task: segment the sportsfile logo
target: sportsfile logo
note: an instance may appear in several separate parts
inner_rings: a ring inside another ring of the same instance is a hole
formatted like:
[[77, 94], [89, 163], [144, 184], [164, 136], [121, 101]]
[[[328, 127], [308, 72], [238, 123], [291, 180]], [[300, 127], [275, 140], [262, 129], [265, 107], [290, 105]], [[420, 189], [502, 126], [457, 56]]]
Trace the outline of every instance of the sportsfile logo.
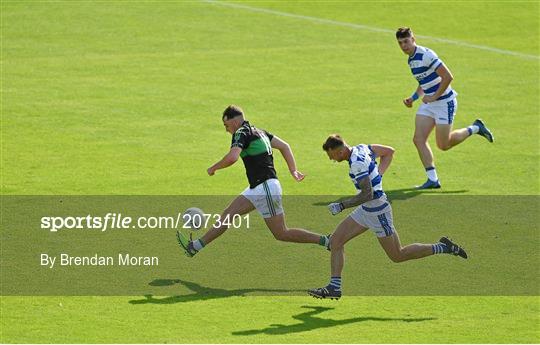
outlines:
[[41, 229], [46, 229], [52, 232], [65, 229], [76, 229], [97, 230], [103, 232], [112, 229], [177, 229], [185, 224], [183, 218], [182, 213], [179, 213], [174, 216], [161, 216], [137, 217], [135, 223], [132, 217], [123, 215], [120, 213], [108, 213], [104, 216], [95, 216], [91, 215], [81, 216], [68, 216], [64, 217], [56, 216], [45, 216], [41, 218]]
[[173, 216], [147, 216], [135, 217], [125, 216], [120, 213], [108, 213], [103, 216], [95, 216], [91, 215], [81, 216], [47, 216], [41, 217], [41, 229], [49, 230], [51, 232], [56, 232], [67, 229], [94, 230], [104, 232], [108, 230], [149, 229], [189, 229], [194, 230], [211, 226], [218, 226], [225, 225], [231, 228], [239, 229], [243, 227], [250, 228], [250, 220], [249, 215], [240, 216], [240, 215], [227, 216], [223, 217], [218, 214], [209, 214], [205, 213], [201, 214], [179, 213]]

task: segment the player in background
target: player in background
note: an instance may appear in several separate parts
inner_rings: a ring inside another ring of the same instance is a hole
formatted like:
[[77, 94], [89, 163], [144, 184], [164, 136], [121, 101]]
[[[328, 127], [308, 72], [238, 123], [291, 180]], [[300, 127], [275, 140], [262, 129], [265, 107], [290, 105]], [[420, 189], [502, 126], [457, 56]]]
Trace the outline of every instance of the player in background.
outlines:
[[[224, 110], [222, 118], [226, 131], [233, 135], [230, 151], [219, 161], [206, 170], [209, 176], [213, 176], [217, 170], [226, 168], [234, 164], [241, 157], [245, 166], [249, 186], [222, 212], [221, 220], [231, 219], [235, 215], [244, 215], [256, 209], [262, 216], [267, 226], [277, 240], [289, 242], [320, 244], [329, 250], [329, 237], [313, 233], [303, 229], [287, 227], [282, 206], [282, 190], [274, 168], [273, 155], [273, 149], [279, 150], [287, 163], [291, 175], [298, 183], [304, 179], [304, 175], [297, 170], [296, 163], [290, 146], [280, 138], [264, 130], [259, 129], [252, 125], [245, 119], [243, 111], [239, 106], [231, 105]], [[192, 257], [225, 232], [228, 227], [225, 221], [217, 224], [200, 238], [194, 241], [188, 239], [178, 230], [176, 238], [188, 257]]]
[[[344, 264], [344, 246], [348, 241], [370, 229], [375, 233], [381, 246], [389, 258], [396, 263], [443, 253], [452, 254], [467, 259], [467, 254], [463, 249], [446, 237], [442, 237], [437, 244], [422, 244], [416, 243], [402, 246], [397, 232], [393, 224], [392, 208], [382, 187], [382, 176], [388, 168], [393, 158], [394, 149], [388, 146], [374, 144], [370, 145], [360, 144], [351, 148], [339, 135], [335, 134], [328, 137], [322, 148], [331, 160], [338, 162], [347, 161], [350, 168], [349, 175], [358, 193], [354, 196], [341, 202], [331, 203], [328, 207], [333, 216], [348, 208], [357, 207], [338, 226], [330, 238], [331, 260], [331, 276], [329, 284], [325, 287], [307, 290], [309, 295], [318, 298], [331, 298], [339, 299], [341, 295], [342, 272]], [[376, 157], [380, 157], [380, 164], [376, 162]]]
[[425, 47], [416, 45], [415, 37], [411, 29], [406, 27], [400, 27], [396, 33], [396, 38], [402, 51], [408, 55], [408, 63], [414, 78], [420, 83], [414, 93], [409, 97], [403, 100], [405, 106], [411, 108], [414, 102], [421, 98], [422, 102], [417, 111], [415, 122], [415, 131], [413, 140], [427, 175], [427, 180], [423, 185], [417, 186], [418, 189], [441, 188], [434, 163], [433, 153], [427, 140], [434, 127], [435, 128], [437, 145], [441, 150], [446, 151], [459, 144], [474, 134], [480, 135], [486, 138], [489, 142], [493, 142], [494, 138], [491, 132], [484, 124], [481, 119], [476, 119], [470, 126], [452, 131], [452, 125], [457, 109], [457, 93], [450, 85], [453, 79], [453, 75], [445, 64], [440, 60], [435, 52]]

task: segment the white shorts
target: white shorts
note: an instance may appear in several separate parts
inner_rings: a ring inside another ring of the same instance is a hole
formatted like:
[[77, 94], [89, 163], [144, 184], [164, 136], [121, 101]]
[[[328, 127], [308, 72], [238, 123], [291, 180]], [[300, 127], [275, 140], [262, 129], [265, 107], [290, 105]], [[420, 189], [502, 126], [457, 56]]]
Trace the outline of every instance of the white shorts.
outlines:
[[269, 179], [258, 185], [252, 189], [248, 187], [240, 194], [245, 197], [252, 203], [263, 218], [269, 218], [283, 213], [282, 198], [282, 190], [278, 179]]
[[369, 201], [357, 207], [350, 215], [350, 216], [354, 221], [363, 226], [370, 229], [375, 233], [377, 237], [384, 237], [391, 236], [395, 231], [393, 220], [392, 209], [390, 204], [385, 196]]
[[458, 107], [457, 98], [454, 97], [449, 100], [443, 100], [437, 101], [430, 103], [422, 103], [419, 107], [416, 114], [417, 115], [430, 117], [434, 119], [436, 124], [452, 124], [455, 115]]

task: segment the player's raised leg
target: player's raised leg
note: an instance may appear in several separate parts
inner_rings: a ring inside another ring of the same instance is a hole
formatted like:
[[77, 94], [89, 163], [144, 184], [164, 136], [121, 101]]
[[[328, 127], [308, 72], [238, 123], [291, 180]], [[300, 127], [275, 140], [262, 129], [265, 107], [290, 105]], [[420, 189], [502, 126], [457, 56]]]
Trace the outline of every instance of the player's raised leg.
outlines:
[[400, 241], [397, 231], [394, 231], [392, 235], [384, 237], [378, 237], [379, 242], [382, 247], [387, 255], [392, 261], [397, 263], [413, 259], [416, 259], [435, 254], [431, 244], [424, 244], [416, 243], [412, 244], [402, 247]]
[[456, 244], [452, 242], [445, 237], [441, 238], [440, 242], [433, 244], [424, 244], [416, 243], [407, 245], [403, 247], [401, 245], [398, 233], [394, 229], [392, 235], [384, 237], [378, 237], [379, 243], [387, 255], [392, 261], [397, 263], [415, 259], [417, 259], [437, 254], [450, 254], [457, 255], [464, 258], [468, 258], [466, 252]]
[[286, 224], [285, 219], [282, 201], [282, 191], [280, 183], [277, 179], [272, 179], [264, 182], [254, 190], [246, 190], [244, 195], [253, 203], [263, 218], [267, 226], [277, 240], [288, 242], [303, 243], [311, 243], [318, 244], [325, 247], [329, 246], [329, 240], [328, 236], [317, 234], [301, 228], [288, 228]]
[[334, 233], [332, 234], [330, 242], [331, 254], [331, 275], [329, 284], [327, 286], [308, 290], [308, 294], [317, 298], [324, 298], [339, 299], [341, 295], [342, 272], [344, 264], [344, 245], [353, 238], [365, 232], [368, 229], [355, 221], [349, 216], [340, 223]]
[[[192, 257], [204, 247], [213, 241], [225, 232], [228, 227], [224, 222], [218, 222], [200, 238], [194, 241], [188, 240], [179, 231], [177, 234], [178, 241], [184, 250], [187, 256]], [[220, 219], [232, 219], [236, 215], [243, 215], [249, 213], [255, 209], [254, 205], [243, 195], [238, 195], [223, 212]]]
[[425, 169], [427, 177], [427, 181], [422, 185], [416, 187], [419, 189], [440, 188], [440, 184], [438, 178], [435, 167], [433, 153], [427, 139], [435, 126], [435, 120], [431, 117], [427, 115], [417, 114], [415, 121], [415, 131], [413, 141], [417, 149], [421, 161]]
[[493, 136], [489, 130], [480, 119], [477, 119], [471, 126], [455, 130], [452, 130], [452, 126], [453, 120], [457, 111], [458, 105], [457, 99], [453, 99], [447, 102], [436, 102], [437, 104], [432, 106], [433, 111], [436, 113], [436, 140], [438, 148], [444, 151], [448, 150], [461, 143], [474, 134], [478, 134], [485, 137], [488, 141], [493, 142]]
[[448, 150], [464, 141], [474, 134], [478, 134], [486, 138], [489, 142], [493, 142], [494, 138], [491, 132], [483, 123], [480, 119], [477, 119], [471, 126], [455, 130], [452, 131], [452, 124], [436, 124], [436, 139], [437, 145], [440, 149], [444, 151]]
[[467, 128], [463, 128], [452, 131], [452, 124], [436, 124], [436, 141], [438, 148], [444, 151], [448, 150], [462, 142], [467, 139], [470, 135]]
[[286, 224], [284, 215], [285, 214], [281, 213], [268, 218], [263, 218], [267, 226], [272, 233], [275, 239], [280, 241], [300, 243], [308, 243], [319, 244], [325, 246], [327, 246], [329, 239], [329, 237], [311, 232], [307, 230], [300, 228], [288, 228]]

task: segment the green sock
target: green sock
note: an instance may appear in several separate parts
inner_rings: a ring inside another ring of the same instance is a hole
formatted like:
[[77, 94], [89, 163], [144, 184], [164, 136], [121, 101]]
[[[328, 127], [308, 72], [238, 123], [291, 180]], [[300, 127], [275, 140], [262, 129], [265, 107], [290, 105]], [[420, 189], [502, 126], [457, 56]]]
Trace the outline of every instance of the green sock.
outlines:
[[329, 237], [325, 236], [320, 236], [319, 243], [319, 245], [326, 247], [328, 246], [329, 242]]

